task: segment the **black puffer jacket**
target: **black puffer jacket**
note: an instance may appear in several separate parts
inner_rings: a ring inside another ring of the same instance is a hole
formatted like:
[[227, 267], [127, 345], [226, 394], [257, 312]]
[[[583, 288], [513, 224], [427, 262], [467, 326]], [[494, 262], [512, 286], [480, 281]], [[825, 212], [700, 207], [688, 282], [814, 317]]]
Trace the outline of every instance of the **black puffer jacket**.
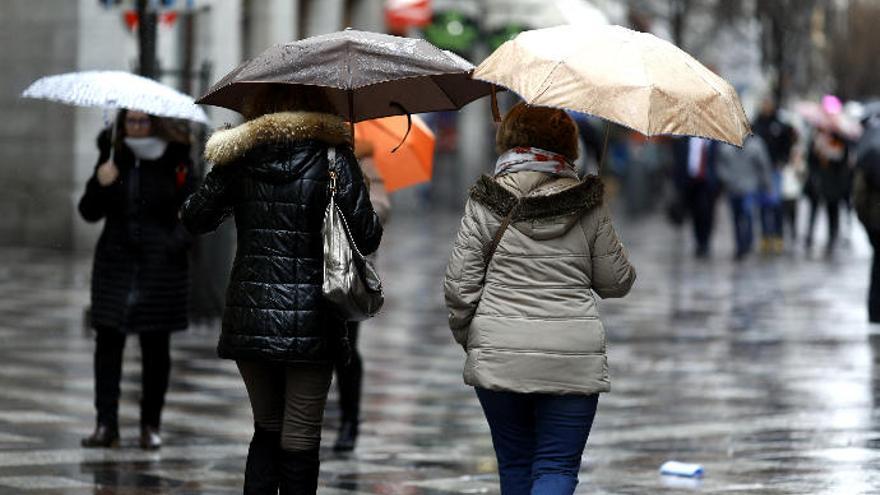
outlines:
[[202, 186], [184, 205], [182, 212], [184, 224], [192, 233], [203, 233], [213, 230], [229, 215], [234, 215], [237, 229], [238, 248], [229, 283], [218, 353], [223, 358], [249, 360], [268, 360], [289, 363], [335, 361], [344, 350], [344, 322], [335, 316], [322, 297], [323, 244], [321, 233], [325, 208], [328, 202], [328, 146], [336, 146], [336, 168], [339, 172], [337, 199], [359, 248], [366, 253], [375, 252], [381, 239], [382, 229], [370, 202], [366, 185], [350, 146], [348, 126], [337, 117], [318, 113], [286, 112], [266, 115], [235, 128], [215, 133], [208, 142], [205, 155], [215, 165]]
[[[79, 210], [85, 221], [94, 222], [105, 219], [104, 227], [96, 247], [92, 277], [92, 322], [95, 327], [109, 327], [132, 333], [151, 331], [173, 331], [186, 329], [189, 279], [187, 250], [192, 238], [181, 225], [177, 213], [184, 200], [196, 187], [188, 146], [171, 142], [158, 160], [136, 162], [134, 155], [127, 146], [122, 146], [113, 158], [120, 172], [117, 180], [108, 186], [102, 187], [93, 173], [79, 204]], [[104, 131], [98, 138], [100, 155], [96, 169], [110, 157], [109, 131]]]

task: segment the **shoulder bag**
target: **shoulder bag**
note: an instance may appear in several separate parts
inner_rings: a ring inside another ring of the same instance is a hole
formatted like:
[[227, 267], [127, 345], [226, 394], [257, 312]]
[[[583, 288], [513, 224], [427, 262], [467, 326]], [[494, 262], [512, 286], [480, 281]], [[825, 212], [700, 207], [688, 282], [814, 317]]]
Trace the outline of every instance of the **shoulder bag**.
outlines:
[[324, 297], [345, 321], [363, 321], [377, 314], [384, 302], [384, 296], [381, 281], [371, 261], [360, 252], [351, 234], [343, 213], [335, 201], [337, 192], [336, 149], [330, 146], [327, 153], [329, 164], [329, 202], [326, 208], [322, 230], [324, 259], [322, 292]]

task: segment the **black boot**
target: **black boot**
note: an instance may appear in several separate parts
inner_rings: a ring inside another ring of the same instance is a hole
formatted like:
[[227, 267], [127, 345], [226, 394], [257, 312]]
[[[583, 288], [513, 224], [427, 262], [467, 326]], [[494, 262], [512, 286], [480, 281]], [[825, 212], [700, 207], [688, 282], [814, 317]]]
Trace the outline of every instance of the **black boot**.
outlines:
[[114, 448], [119, 446], [119, 431], [117, 426], [113, 425], [107, 425], [99, 423], [93, 433], [89, 436], [81, 439], [81, 446], [88, 448]]
[[339, 429], [338, 434], [333, 449], [336, 452], [350, 452], [354, 450], [358, 434], [358, 420], [342, 420]]
[[246, 465], [243, 495], [277, 495], [280, 482], [280, 472], [279, 468], [280, 458], [280, 433], [265, 430], [259, 427], [255, 427], [255, 431], [250, 444]]
[[162, 445], [162, 440], [159, 428], [154, 426], [142, 425], [139, 441], [140, 448], [144, 450], [158, 450]]
[[314, 495], [317, 491], [318, 477], [320, 461], [318, 448], [306, 451], [291, 451], [281, 450], [281, 474], [280, 495]]

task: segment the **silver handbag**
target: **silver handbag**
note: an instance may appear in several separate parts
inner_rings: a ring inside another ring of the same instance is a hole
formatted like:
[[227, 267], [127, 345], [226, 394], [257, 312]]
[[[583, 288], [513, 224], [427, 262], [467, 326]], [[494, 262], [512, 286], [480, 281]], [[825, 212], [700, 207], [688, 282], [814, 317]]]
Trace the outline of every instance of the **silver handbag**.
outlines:
[[336, 194], [335, 147], [328, 150], [330, 185], [329, 203], [325, 211], [322, 233], [324, 245], [323, 285], [322, 290], [324, 297], [338, 313], [340, 317], [348, 321], [363, 321], [377, 314], [384, 302], [384, 296], [381, 281], [372, 263], [359, 250], [351, 234], [344, 216], [335, 201]]

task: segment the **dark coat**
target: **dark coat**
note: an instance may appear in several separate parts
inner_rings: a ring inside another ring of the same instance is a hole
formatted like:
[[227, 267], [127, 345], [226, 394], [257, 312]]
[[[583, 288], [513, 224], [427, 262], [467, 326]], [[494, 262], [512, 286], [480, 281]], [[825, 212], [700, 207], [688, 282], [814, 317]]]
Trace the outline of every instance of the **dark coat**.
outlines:
[[[153, 161], [138, 161], [128, 146], [122, 145], [113, 159], [119, 170], [119, 178], [107, 187], [100, 186], [95, 173], [89, 180], [79, 204], [79, 212], [87, 222], [106, 220], [95, 251], [91, 290], [92, 303], [91, 317], [94, 327], [109, 327], [132, 333], [152, 331], [177, 331], [187, 328], [187, 315], [189, 279], [187, 250], [192, 239], [179, 222], [177, 211], [184, 200], [195, 188], [195, 178], [187, 144], [170, 143], [162, 157]], [[110, 131], [105, 131], [98, 138], [100, 156], [95, 169], [110, 158]]]
[[676, 138], [673, 144], [673, 152], [674, 160], [673, 181], [680, 190], [685, 190], [697, 183], [704, 185], [712, 191], [717, 191], [720, 187], [720, 183], [717, 171], [718, 149], [718, 142], [713, 140], [709, 140], [706, 161], [706, 177], [701, 181], [690, 176], [689, 170], [690, 138], [687, 137]]
[[869, 232], [880, 232], [880, 125], [876, 125], [865, 132], [860, 142], [856, 161], [853, 200], [856, 212], [860, 220]]
[[794, 128], [780, 119], [777, 113], [766, 115], [761, 115], [752, 123], [752, 130], [754, 134], [761, 137], [764, 141], [774, 166], [778, 168], [784, 166], [790, 161], [792, 149], [796, 141], [797, 134]]
[[265, 115], [235, 128], [214, 133], [206, 146], [206, 158], [215, 164], [203, 185], [184, 205], [182, 215], [185, 224], [194, 234], [212, 231], [230, 215], [234, 215], [237, 232], [237, 252], [229, 283], [218, 352], [221, 358], [291, 363], [306, 362], [331, 362], [343, 357], [346, 350], [344, 335], [345, 323], [335, 315], [322, 296], [323, 268], [323, 242], [321, 234], [325, 209], [328, 203], [328, 147], [335, 146], [337, 150], [335, 168], [339, 171], [337, 200], [358, 246], [366, 254], [374, 252], [379, 245], [383, 231], [370, 202], [367, 187], [350, 146], [347, 126], [341, 119], [327, 114], [287, 112]]
[[808, 170], [808, 175], [806, 187], [808, 195], [827, 201], [834, 202], [845, 200], [850, 195], [852, 176], [849, 163], [849, 154], [850, 146], [848, 142], [839, 136], [832, 136], [842, 147], [842, 156], [837, 159], [824, 159], [816, 149], [816, 141], [818, 134], [810, 144], [807, 160]]

